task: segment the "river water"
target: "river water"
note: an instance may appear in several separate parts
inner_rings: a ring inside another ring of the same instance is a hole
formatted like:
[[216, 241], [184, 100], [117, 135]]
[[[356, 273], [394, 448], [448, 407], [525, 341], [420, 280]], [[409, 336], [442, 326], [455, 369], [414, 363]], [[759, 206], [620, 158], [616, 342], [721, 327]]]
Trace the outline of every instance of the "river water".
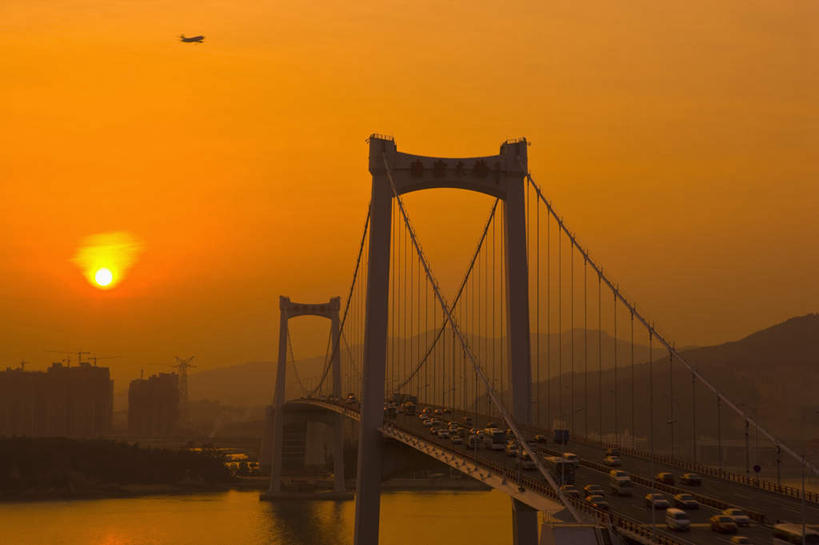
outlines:
[[[257, 492], [231, 491], [223, 493], [201, 494], [185, 496], [152, 496], [139, 498], [17, 503], [0, 503], [0, 544], [29, 545], [343, 545], [352, 543], [354, 519], [354, 502], [334, 502], [330, 501], [271, 503], [259, 501]], [[511, 540], [511, 505], [508, 496], [495, 491], [485, 492], [391, 492], [382, 494], [380, 536], [380, 545], [485, 544], [508, 544]]]

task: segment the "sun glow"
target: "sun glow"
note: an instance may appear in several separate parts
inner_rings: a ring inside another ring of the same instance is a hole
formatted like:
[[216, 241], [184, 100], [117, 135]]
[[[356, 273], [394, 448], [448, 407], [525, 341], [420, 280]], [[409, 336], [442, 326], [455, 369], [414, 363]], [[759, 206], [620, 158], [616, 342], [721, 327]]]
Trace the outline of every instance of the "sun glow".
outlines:
[[73, 260], [79, 267], [90, 284], [95, 287], [106, 290], [114, 287], [124, 278], [125, 274], [134, 263], [141, 249], [141, 245], [135, 237], [125, 232], [113, 232], [93, 235], [84, 239]]

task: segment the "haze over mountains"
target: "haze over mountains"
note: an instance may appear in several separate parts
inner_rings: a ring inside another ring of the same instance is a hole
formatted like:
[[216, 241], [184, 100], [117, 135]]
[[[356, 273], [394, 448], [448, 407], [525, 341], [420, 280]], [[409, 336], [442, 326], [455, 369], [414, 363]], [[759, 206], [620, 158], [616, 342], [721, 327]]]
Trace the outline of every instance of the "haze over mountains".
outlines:
[[[785, 436], [800, 438], [803, 428], [810, 430], [819, 428], [819, 403], [816, 393], [819, 388], [819, 314], [810, 314], [788, 320], [735, 341], [713, 346], [682, 349], [683, 356], [733, 401], [742, 404], [763, 423]], [[597, 414], [597, 400], [602, 390], [604, 406], [611, 403], [613, 388], [613, 338], [604, 332], [599, 338], [596, 329], [587, 332], [587, 350], [584, 355], [583, 329], [563, 333], [558, 346], [558, 334], [540, 336], [541, 381], [540, 388], [541, 402], [545, 403], [550, 388], [553, 401], [553, 418], [557, 417], [560, 361], [562, 361], [564, 401], [567, 407], [570, 403], [572, 338], [574, 339], [575, 407], [581, 407], [584, 381], [583, 366], [588, 365], [589, 398], [587, 407], [591, 416]], [[218, 400], [225, 404], [242, 406], [270, 404], [275, 376], [275, 362], [259, 361], [201, 371], [190, 375], [191, 398]], [[674, 404], [678, 415], [690, 414], [690, 397], [681, 392], [690, 391], [690, 376], [681, 365], [675, 364], [673, 374], [668, 377], [668, 357], [655, 345], [653, 371], [656, 389], [656, 407], [668, 406], [669, 379], [674, 381]], [[617, 342], [618, 364], [618, 408], [623, 416], [629, 413], [631, 387], [630, 340], [620, 338]], [[644, 396], [648, 377], [648, 346], [635, 344], [635, 378], [637, 397]], [[310, 387], [324, 364], [323, 356], [297, 361], [300, 378]], [[714, 402], [706, 389], [697, 387], [698, 412], [704, 410], [703, 421], [714, 420], [707, 409]], [[288, 365], [288, 396], [298, 396], [301, 388]], [[603, 351], [603, 370], [599, 372], [598, 341]], [[481, 339], [475, 346], [491, 346], [491, 340]], [[539, 339], [533, 339], [532, 346], [534, 352]], [[681, 417], [681, 434], [686, 424]], [[547, 381], [547, 375], [552, 377], [551, 385]], [[642, 425], [637, 421], [638, 434]], [[598, 378], [603, 379], [598, 390]], [[547, 360], [551, 373], [547, 373]]]

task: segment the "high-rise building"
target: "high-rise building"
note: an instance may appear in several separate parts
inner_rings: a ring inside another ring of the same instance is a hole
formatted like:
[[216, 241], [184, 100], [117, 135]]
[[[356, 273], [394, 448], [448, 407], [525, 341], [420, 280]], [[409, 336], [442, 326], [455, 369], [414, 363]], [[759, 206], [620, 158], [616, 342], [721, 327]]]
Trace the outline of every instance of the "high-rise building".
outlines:
[[128, 424], [129, 434], [143, 436], [154, 436], [167, 435], [176, 431], [178, 426], [180, 396], [178, 375], [174, 373], [161, 373], [145, 379], [140, 378], [132, 381], [129, 386]]
[[0, 435], [91, 437], [103, 435], [110, 432], [113, 412], [113, 385], [108, 368], [94, 366], [84, 362], [78, 366], [70, 367], [55, 363], [45, 371], [27, 371], [9, 368], [0, 372]]

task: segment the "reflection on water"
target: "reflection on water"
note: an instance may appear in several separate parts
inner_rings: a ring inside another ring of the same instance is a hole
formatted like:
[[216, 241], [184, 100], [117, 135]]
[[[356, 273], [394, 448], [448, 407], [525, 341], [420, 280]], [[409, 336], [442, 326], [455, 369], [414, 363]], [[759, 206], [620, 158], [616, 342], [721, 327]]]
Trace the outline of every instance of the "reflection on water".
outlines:
[[[346, 545], [353, 543], [354, 502], [288, 502], [272, 504], [258, 501], [258, 493], [232, 491], [227, 493], [64, 502], [0, 503], [0, 543], [22, 545], [60, 544], [71, 545]], [[416, 545], [420, 543], [509, 543], [511, 535], [510, 500], [499, 492], [409, 492], [403, 493], [386, 493], [382, 496], [381, 545]]]

